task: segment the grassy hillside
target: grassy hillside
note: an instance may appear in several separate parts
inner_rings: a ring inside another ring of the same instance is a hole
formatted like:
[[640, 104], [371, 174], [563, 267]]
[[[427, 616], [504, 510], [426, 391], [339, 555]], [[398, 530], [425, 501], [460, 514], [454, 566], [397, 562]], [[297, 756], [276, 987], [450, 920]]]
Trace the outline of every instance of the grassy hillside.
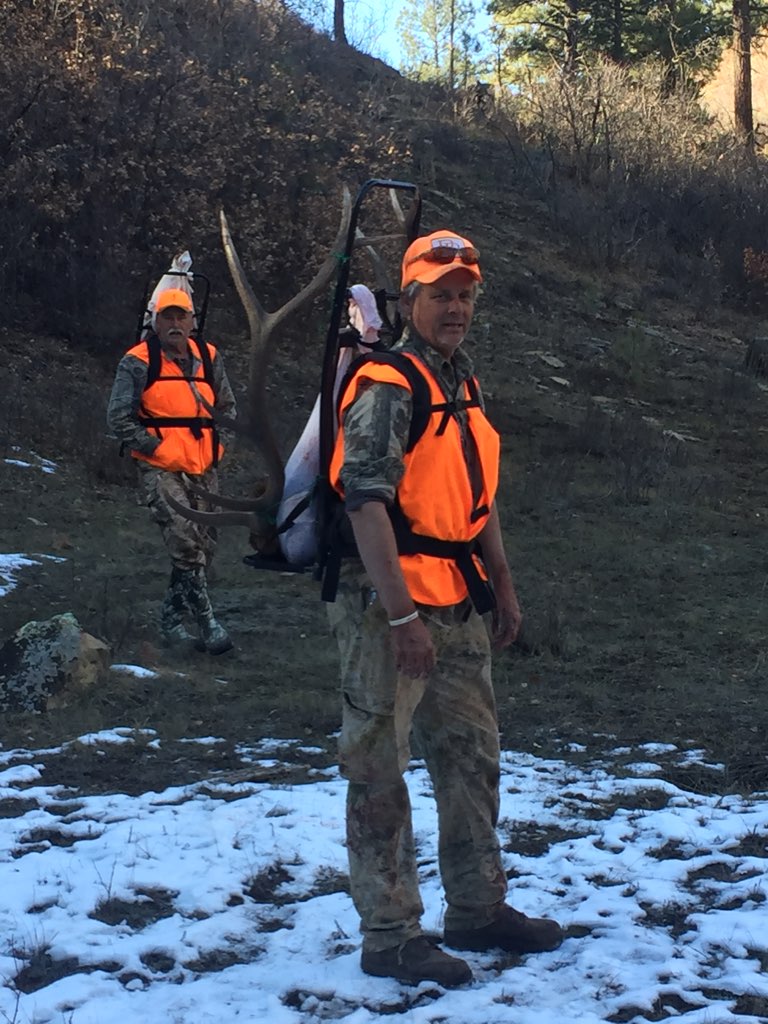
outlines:
[[[235, 227], [248, 225], [244, 259], [257, 291], [271, 307], [306, 281], [330, 242], [340, 179], [357, 184], [373, 173], [411, 178], [424, 188], [424, 230], [452, 225], [479, 246], [487, 279], [470, 342], [494, 421], [503, 434], [502, 521], [526, 617], [522, 641], [498, 659], [496, 675], [504, 745], [547, 751], [578, 742], [590, 756], [610, 747], [653, 740], [702, 749], [726, 766], [728, 787], [766, 788], [768, 764], [760, 746], [768, 721], [762, 690], [765, 673], [765, 523], [768, 513], [766, 385], [742, 370], [746, 341], [762, 330], [759, 305], [741, 309], [735, 292], [710, 294], [705, 256], [688, 259], [684, 282], [651, 258], [595, 261], [521, 169], [517, 180], [509, 138], [484, 120], [460, 118], [427, 88], [403, 82], [362, 57], [346, 72], [376, 129], [368, 138], [396, 138], [399, 147], [388, 163], [386, 149], [346, 155], [343, 170], [326, 168], [325, 197], [308, 199], [311, 183], [292, 196], [291, 232], [317, 225], [309, 258], [282, 277], [272, 260], [278, 241], [271, 236], [267, 263], [257, 257], [258, 202], [233, 206]], [[104, 433], [103, 416], [114, 365], [135, 329], [129, 313], [104, 321], [86, 309], [89, 344], [84, 347], [77, 333], [3, 328], [0, 370], [9, 387], [0, 417], [3, 550], [57, 555], [24, 573], [21, 584], [0, 603], [0, 638], [29, 620], [72, 609], [84, 627], [112, 644], [115, 660], [155, 667], [162, 679], [138, 684], [118, 675], [108, 689], [44, 719], [8, 715], [2, 727], [3, 742], [43, 742], [107, 724], [150, 725], [167, 739], [166, 754], [124, 767], [142, 784], [160, 770], [166, 780], [194, 769], [172, 740], [193, 735], [223, 735], [231, 744], [215, 757], [237, 765], [236, 744], [258, 735], [308, 736], [331, 751], [338, 722], [335, 660], [315, 582], [308, 578], [256, 573], [242, 564], [247, 539], [233, 531], [223, 537], [213, 587], [217, 605], [238, 646], [232, 657], [178, 662], [157, 647], [155, 624], [168, 569], [158, 534], [136, 499], [132, 474]], [[327, 298], [285, 336], [273, 368], [270, 399], [286, 452], [298, 435], [317, 388]], [[208, 333], [222, 346], [237, 394], [244, 401], [248, 364], [244, 321], [220, 259], [210, 254], [215, 298]], [[226, 491], [248, 493], [260, 471], [255, 455], [244, 446], [234, 452], [222, 470]], [[73, 782], [93, 777], [93, 756], [82, 750], [62, 772]], [[706, 769], [668, 769], [676, 782], [706, 790], [712, 783]], [[584, 183], [579, 199], [604, 217], [601, 190]], [[370, 281], [370, 267], [360, 262], [351, 279]], [[56, 473], [41, 472], [36, 456], [56, 461]], [[212, 252], [215, 224], [208, 224], [203, 254]], [[131, 294], [120, 306], [135, 309], [141, 296]]]

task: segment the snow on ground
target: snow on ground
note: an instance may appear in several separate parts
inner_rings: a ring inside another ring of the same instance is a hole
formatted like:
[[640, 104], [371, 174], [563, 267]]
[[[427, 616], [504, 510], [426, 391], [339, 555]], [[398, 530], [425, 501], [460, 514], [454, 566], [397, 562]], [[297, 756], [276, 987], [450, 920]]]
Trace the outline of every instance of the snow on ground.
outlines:
[[[301, 745], [270, 740], [248, 752], [257, 782], [209, 781], [131, 797], [120, 792], [89, 797], [66, 791], [46, 776], [43, 751], [0, 751], [0, 1020], [19, 1024], [132, 1022], [158, 1024], [308, 1024], [319, 1021], [478, 1024], [580, 1024], [680, 1019], [689, 1024], [757, 1024], [768, 1005], [768, 913], [764, 904], [768, 804], [765, 797], [699, 796], [660, 780], [654, 759], [675, 752], [647, 744], [627, 777], [605, 761], [584, 766], [513, 752], [503, 754], [501, 834], [513, 905], [529, 913], [555, 915], [569, 932], [560, 950], [519, 959], [498, 954], [468, 954], [476, 980], [465, 988], [446, 992], [431, 982], [415, 988], [361, 974], [356, 914], [344, 886], [344, 784], [334, 769], [313, 772], [305, 785], [280, 783], [280, 768], [290, 746], [294, 765]], [[444, 907], [436, 863], [436, 819], [429, 781], [422, 764], [414, 761], [409, 773], [427, 929], [440, 931]], [[148, 737], [120, 729], [83, 738], [109, 752], [111, 743], [137, 742], [137, 758]]]
[[0, 553], [0, 598], [6, 597], [17, 584], [17, 577], [22, 570], [31, 566], [38, 566], [45, 560], [64, 562], [64, 559], [48, 554], [30, 554], [8, 553], [4, 554]]
[[[20, 468], [36, 468], [47, 474], [52, 474], [56, 472], [58, 468], [57, 463], [39, 456], [36, 452], [29, 451], [26, 458], [17, 457], [13, 458], [3, 458], [0, 462]], [[17, 446], [11, 446], [11, 450], [20, 456], [21, 452], [21, 448]]]

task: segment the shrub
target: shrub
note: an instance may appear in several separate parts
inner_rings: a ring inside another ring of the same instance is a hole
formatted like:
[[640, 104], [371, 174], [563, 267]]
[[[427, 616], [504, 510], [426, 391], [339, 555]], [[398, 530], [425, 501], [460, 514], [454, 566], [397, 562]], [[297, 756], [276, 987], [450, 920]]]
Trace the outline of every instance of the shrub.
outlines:
[[583, 259], [598, 268], [641, 264], [676, 281], [681, 293], [696, 287], [700, 300], [717, 302], [724, 293], [742, 299], [746, 285], [744, 253], [768, 235], [768, 172], [764, 159], [752, 160], [699, 106], [694, 89], [682, 86], [671, 93], [663, 67], [650, 61], [629, 69], [598, 60], [574, 76], [554, 71], [547, 78], [532, 80], [519, 93], [507, 96], [497, 107], [495, 121], [513, 153], [516, 177], [545, 199], [560, 230], [572, 240]]

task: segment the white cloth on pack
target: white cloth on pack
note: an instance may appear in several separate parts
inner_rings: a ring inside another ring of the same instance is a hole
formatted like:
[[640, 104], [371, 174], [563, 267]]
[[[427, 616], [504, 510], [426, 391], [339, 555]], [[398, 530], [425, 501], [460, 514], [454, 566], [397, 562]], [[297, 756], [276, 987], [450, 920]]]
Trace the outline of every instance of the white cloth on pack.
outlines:
[[[320, 396], [318, 395], [304, 429], [286, 464], [284, 489], [277, 517], [278, 529], [300, 502], [310, 495], [318, 476], [320, 467], [319, 439], [320, 431]], [[351, 363], [358, 355], [367, 353], [378, 338], [382, 322], [377, 310], [374, 295], [367, 286], [358, 284], [351, 287], [348, 308], [350, 322], [361, 335], [361, 344], [355, 347], [343, 347], [339, 353], [333, 392], [334, 408], [336, 403], [340, 385]], [[317, 544], [314, 501], [299, 514], [291, 526], [279, 536], [281, 550], [288, 563], [305, 567], [313, 563], [317, 556]]]
[[156, 318], [155, 307], [157, 299], [160, 293], [168, 289], [178, 289], [187, 293], [192, 301], [194, 307], [192, 280], [194, 276], [191, 271], [192, 259], [190, 252], [186, 250], [173, 258], [170, 268], [159, 280], [150, 298], [144, 313], [141, 335], [142, 339], [146, 338], [150, 329], [154, 330], [156, 326]]
[[378, 340], [382, 322], [377, 308], [374, 294], [367, 286], [360, 284], [354, 284], [349, 290], [351, 297], [349, 301], [349, 320], [352, 325], [360, 333], [363, 344], [368, 347], [374, 345]]

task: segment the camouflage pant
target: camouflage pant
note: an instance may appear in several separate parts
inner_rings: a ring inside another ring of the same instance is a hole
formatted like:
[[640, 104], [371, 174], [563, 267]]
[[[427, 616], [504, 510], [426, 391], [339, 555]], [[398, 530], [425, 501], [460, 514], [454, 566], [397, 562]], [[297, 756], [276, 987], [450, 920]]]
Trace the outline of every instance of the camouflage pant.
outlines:
[[411, 735], [418, 755], [424, 758], [432, 780], [438, 814], [440, 871], [447, 901], [446, 928], [480, 927], [492, 921], [507, 889], [495, 827], [498, 819], [499, 746], [489, 642], [484, 622], [467, 603], [446, 608], [419, 608], [437, 649], [437, 666], [427, 680], [416, 680], [396, 673], [389, 637], [390, 630], [383, 606], [360, 581], [342, 582], [336, 602], [328, 606], [330, 623], [340, 649], [343, 699], [343, 719], [340, 747], [340, 769], [349, 782], [347, 805], [347, 839], [352, 897], [361, 919], [365, 950], [376, 951], [398, 945], [421, 933], [420, 919], [423, 909], [419, 891], [409, 796], [403, 775], [409, 761]]
[[[205, 499], [196, 497], [181, 473], [169, 472], [137, 462], [146, 503], [154, 520], [159, 526], [173, 566], [184, 569], [210, 565], [216, 546], [216, 529], [189, 520], [172, 509], [165, 499], [165, 495], [171, 495], [178, 501], [199, 510], [210, 511], [212, 506]], [[210, 469], [203, 475], [188, 478], [208, 491], [216, 492], [219, 486], [216, 469]]]

